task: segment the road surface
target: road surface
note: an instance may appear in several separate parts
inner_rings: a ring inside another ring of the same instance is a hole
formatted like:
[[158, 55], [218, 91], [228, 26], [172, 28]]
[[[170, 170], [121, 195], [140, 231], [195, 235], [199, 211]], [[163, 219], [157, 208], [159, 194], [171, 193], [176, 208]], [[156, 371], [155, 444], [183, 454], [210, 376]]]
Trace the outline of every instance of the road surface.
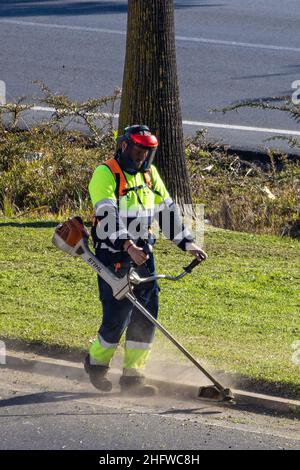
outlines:
[[[208, 127], [210, 138], [224, 141], [238, 148], [257, 149], [265, 146], [264, 139], [278, 134], [300, 136], [300, 128], [290, 117], [278, 112], [269, 113], [256, 110], [244, 110], [239, 113], [220, 114], [210, 113], [210, 109], [219, 108], [247, 99], [260, 99], [292, 94], [291, 84], [300, 78], [300, 54], [299, 37], [300, 8], [298, 0], [271, 0], [246, 2], [241, 0], [175, 0], [177, 51], [179, 77], [185, 132], [190, 134], [203, 127]], [[41, 79], [54, 90], [82, 100], [87, 98], [110, 94], [115, 86], [121, 87], [125, 52], [127, 1], [70, 0], [66, 1], [46, 0], [42, 2], [32, 1], [3, 0], [0, 5], [0, 79], [6, 82], [8, 100], [24, 95], [31, 95], [38, 92], [30, 81]]]
[[245, 408], [221, 407], [197, 400], [165, 396], [146, 398], [133, 398], [120, 396], [116, 377], [112, 393], [107, 395], [99, 393], [91, 386], [85, 378], [78, 380], [51, 375], [49, 365], [43, 366], [36, 355], [19, 353], [20, 358], [33, 358], [40, 367], [31, 371], [13, 370], [3, 365], [0, 368], [0, 450], [29, 449], [65, 449], [116, 450], [149, 449], [166, 450], [239, 449], [300, 449], [300, 420], [281, 418]]

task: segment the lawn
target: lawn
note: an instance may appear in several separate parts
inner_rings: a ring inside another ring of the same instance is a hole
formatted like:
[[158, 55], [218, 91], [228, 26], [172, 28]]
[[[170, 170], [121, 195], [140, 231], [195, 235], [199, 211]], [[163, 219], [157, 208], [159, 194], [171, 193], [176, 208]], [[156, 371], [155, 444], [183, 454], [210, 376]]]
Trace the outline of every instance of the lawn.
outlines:
[[[207, 229], [205, 236], [205, 248], [210, 258], [190, 275], [177, 283], [162, 282], [160, 319], [190, 350], [216, 367], [231, 372], [236, 372], [253, 380], [280, 384], [294, 396], [300, 397], [300, 366], [292, 362], [292, 344], [300, 338], [300, 242], [292, 239], [233, 232], [219, 229]], [[95, 337], [101, 318], [95, 275], [80, 259], [73, 259], [57, 251], [51, 243], [51, 237], [55, 223], [51, 221], [9, 220], [0, 219], [0, 329], [2, 338], [18, 339], [48, 347], [57, 346], [63, 348], [82, 350], [87, 348], [91, 339]], [[181, 252], [163, 239], [157, 243], [156, 253], [158, 272], [176, 273], [192, 259], [186, 254]]]

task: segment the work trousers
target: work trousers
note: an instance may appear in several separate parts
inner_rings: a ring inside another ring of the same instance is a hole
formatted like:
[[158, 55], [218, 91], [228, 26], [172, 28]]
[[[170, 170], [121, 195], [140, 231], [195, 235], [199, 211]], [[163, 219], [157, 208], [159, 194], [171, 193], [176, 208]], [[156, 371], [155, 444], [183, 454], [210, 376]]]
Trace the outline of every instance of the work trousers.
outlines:
[[[116, 300], [113, 296], [111, 288], [102, 278], [98, 277], [98, 283], [103, 315], [102, 320], [97, 339], [90, 349], [90, 358], [93, 364], [109, 366], [121, 338], [125, 332], [125, 351], [123, 365], [123, 375], [139, 376], [143, 375], [143, 371], [150, 353], [151, 346], [154, 338], [155, 327], [138, 309], [134, 307], [128, 299]], [[159, 288], [156, 281], [141, 285], [133, 290], [136, 297], [151, 314], [156, 318], [158, 314], [158, 300]], [[153, 255], [151, 255], [146, 265], [148, 269], [148, 276], [155, 272]]]

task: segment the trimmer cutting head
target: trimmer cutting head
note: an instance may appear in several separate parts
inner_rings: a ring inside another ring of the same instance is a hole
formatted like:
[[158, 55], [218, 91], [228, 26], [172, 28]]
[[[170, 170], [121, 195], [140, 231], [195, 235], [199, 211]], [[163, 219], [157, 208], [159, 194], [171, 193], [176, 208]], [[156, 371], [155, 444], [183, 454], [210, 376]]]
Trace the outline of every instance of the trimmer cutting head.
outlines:
[[198, 398], [200, 398], [223, 402], [233, 403], [234, 401], [234, 396], [232, 392], [229, 388], [221, 390], [219, 389], [214, 385], [210, 386], [204, 386], [199, 388], [198, 394]]

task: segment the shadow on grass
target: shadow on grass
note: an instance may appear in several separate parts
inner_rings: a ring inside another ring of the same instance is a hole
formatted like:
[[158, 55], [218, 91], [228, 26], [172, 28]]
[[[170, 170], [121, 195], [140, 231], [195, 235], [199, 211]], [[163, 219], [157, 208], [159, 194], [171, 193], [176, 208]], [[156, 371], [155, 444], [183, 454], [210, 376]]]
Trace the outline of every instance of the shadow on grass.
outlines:
[[11, 222], [0, 222], [0, 227], [6, 227], [27, 228], [50, 228], [58, 226], [58, 222], [52, 221], [43, 221], [23, 222], [13, 222], [9, 221]]
[[[26, 228], [54, 228], [61, 222], [59, 221], [51, 221], [47, 220], [43, 221], [37, 221], [21, 221], [20, 222], [14, 221], [2, 222], [0, 220], [0, 228], [3, 227]], [[92, 226], [92, 222], [90, 221], [84, 221], [84, 223], [86, 227], [90, 227]], [[67, 220], [67, 216], [66, 219], [64, 220]]]
[[54, 344], [52, 345], [46, 344], [41, 341], [27, 341], [17, 338], [5, 338], [0, 335], [0, 339], [5, 342], [6, 348], [12, 350], [16, 352], [25, 352], [38, 354], [53, 359], [59, 359], [68, 360], [76, 362], [82, 363], [85, 357], [86, 353], [85, 349], [77, 348], [69, 348]]

